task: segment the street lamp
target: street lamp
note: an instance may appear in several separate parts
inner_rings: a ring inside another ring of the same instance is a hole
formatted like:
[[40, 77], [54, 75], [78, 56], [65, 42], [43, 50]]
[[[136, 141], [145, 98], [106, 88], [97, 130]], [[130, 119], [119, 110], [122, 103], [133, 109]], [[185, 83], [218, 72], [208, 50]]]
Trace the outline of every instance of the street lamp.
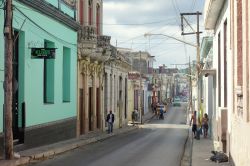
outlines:
[[164, 34], [160, 34], [162, 33], [158, 34], [146, 33], [145, 32], [144, 37], [151, 36], [164, 36], [178, 41], [189, 45], [195, 47], [196, 47], [198, 46], [192, 43], [190, 43], [186, 41], [182, 40], [172, 36]]

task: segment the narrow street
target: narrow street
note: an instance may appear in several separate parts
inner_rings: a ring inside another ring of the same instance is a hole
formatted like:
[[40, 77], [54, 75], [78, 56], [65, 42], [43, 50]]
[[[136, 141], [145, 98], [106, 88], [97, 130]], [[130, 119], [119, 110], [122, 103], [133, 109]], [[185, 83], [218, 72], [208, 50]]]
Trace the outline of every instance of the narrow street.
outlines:
[[59, 166], [63, 165], [70, 166], [68, 165], [81, 166], [83, 165], [88, 166], [99, 166], [103, 165], [116, 166], [167, 166], [165, 165], [174, 166], [179, 166], [183, 152], [185, 140], [187, 136], [186, 115], [185, 111], [183, 106], [181, 107], [172, 107], [165, 115], [165, 120], [152, 119], [150, 123], [146, 124], [140, 129], [127, 133], [112, 137], [106, 140], [86, 146], [45, 161], [34, 165], [41, 166]]

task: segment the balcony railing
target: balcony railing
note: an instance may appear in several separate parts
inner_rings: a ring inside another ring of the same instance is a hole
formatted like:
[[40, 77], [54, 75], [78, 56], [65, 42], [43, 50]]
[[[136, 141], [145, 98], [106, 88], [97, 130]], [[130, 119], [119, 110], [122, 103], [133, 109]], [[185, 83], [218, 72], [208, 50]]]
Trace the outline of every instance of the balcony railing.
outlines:
[[97, 38], [97, 46], [103, 48], [110, 48], [110, 41], [111, 37], [110, 36], [106, 36], [103, 35], [99, 36]]
[[88, 41], [96, 42], [97, 38], [96, 31], [95, 27], [89, 26], [83, 26], [78, 33], [78, 41], [81, 42], [90, 42]]

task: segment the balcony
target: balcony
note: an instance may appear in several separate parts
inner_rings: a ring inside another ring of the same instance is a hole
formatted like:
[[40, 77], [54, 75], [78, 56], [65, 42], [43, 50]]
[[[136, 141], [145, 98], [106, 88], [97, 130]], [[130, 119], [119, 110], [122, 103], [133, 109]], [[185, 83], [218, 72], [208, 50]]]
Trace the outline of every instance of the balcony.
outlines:
[[204, 21], [205, 29], [214, 29], [218, 18], [220, 16], [222, 8], [224, 4], [225, 0], [206, 0], [205, 6], [204, 9]]
[[92, 26], [85, 26], [81, 27], [81, 28], [78, 33], [78, 40], [80, 43], [84, 43], [89, 42], [96, 43], [97, 39], [96, 30], [96, 28]]
[[94, 59], [101, 61], [106, 61], [111, 55], [111, 48], [110, 41], [111, 37], [110, 36], [106, 36], [102, 35], [101, 36], [97, 36], [97, 46], [96, 53], [97, 57]]
[[109, 49], [110, 47], [110, 43], [111, 37], [110, 36], [106, 36], [102, 35], [103, 36], [98, 36], [97, 39], [97, 46], [102, 48]]
[[95, 61], [105, 61], [110, 57], [111, 53], [111, 48], [110, 41], [111, 37], [109, 36], [97, 36], [96, 32], [96, 28], [92, 26], [82, 26], [78, 33], [78, 46], [79, 52], [81, 57], [91, 57], [89, 58]]
[[97, 40], [95, 28], [91, 26], [82, 26], [78, 32], [78, 48], [79, 52], [82, 57], [89, 56], [92, 54], [96, 53], [95, 52]]

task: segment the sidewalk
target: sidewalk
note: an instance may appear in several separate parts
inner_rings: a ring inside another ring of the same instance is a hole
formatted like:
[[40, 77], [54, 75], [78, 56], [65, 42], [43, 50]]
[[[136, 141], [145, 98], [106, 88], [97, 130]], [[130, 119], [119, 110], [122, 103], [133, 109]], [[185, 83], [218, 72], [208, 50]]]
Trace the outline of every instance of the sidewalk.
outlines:
[[[143, 125], [144, 123], [148, 123], [151, 119], [155, 117], [155, 114], [151, 111], [149, 111], [143, 115], [143, 119], [142, 121]], [[141, 124], [141, 123], [142, 122], [138, 121], [133, 122], [138, 125]], [[128, 124], [131, 125], [132, 125], [132, 121], [128, 121]]]
[[210, 158], [213, 154], [210, 152], [215, 149], [214, 148], [213, 142], [212, 140], [208, 138], [204, 138], [201, 136], [200, 140], [193, 139], [192, 159], [192, 166], [230, 166], [230, 164], [225, 162], [223, 163], [216, 163], [210, 160]]
[[[30, 149], [23, 151], [17, 153], [21, 155], [21, 158], [12, 160], [0, 160], [0, 166], [16, 166], [28, 164], [34, 162], [38, 160], [43, 160], [47, 158], [50, 158], [56, 155], [75, 149], [82, 146], [102, 140], [107, 139], [110, 137], [120, 134], [124, 133], [140, 128], [140, 125], [133, 126], [129, 125], [128, 126], [121, 128], [117, 129], [116, 128], [112, 134], [108, 134], [105, 132], [95, 132], [84, 135], [79, 138], [76, 138], [56, 143], [31, 149]], [[143, 123], [147, 123], [148, 121], [154, 117], [154, 114], [151, 112], [149, 112], [144, 115], [143, 119]]]
[[187, 134], [187, 138], [185, 144], [183, 155], [181, 162], [181, 166], [230, 166], [230, 164], [225, 162], [223, 163], [216, 163], [210, 160], [210, 157], [214, 155], [210, 152], [214, 150], [214, 142], [209, 138], [203, 138], [203, 136], [200, 137], [200, 140], [193, 139], [192, 136], [192, 132], [190, 127]]
[[153, 112], [149, 110], [150, 111], [146, 113], [143, 117], [143, 123], [148, 123], [155, 115]]
[[81, 137], [68, 140], [48, 145], [35, 148], [26, 150], [24, 151], [18, 152], [21, 156], [21, 158], [12, 160], [0, 160], [0, 166], [14, 166], [23, 165], [34, 162], [38, 160], [43, 160], [47, 158], [50, 158], [56, 155], [75, 149], [82, 146], [102, 140], [106, 139], [113, 136], [124, 133], [134, 130], [138, 128], [138, 126], [128, 126], [126, 127], [118, 129], [117, 130], [116, 128], [112, 134], [108, 134], [105, 132], [101, 132], [91, 133]]

